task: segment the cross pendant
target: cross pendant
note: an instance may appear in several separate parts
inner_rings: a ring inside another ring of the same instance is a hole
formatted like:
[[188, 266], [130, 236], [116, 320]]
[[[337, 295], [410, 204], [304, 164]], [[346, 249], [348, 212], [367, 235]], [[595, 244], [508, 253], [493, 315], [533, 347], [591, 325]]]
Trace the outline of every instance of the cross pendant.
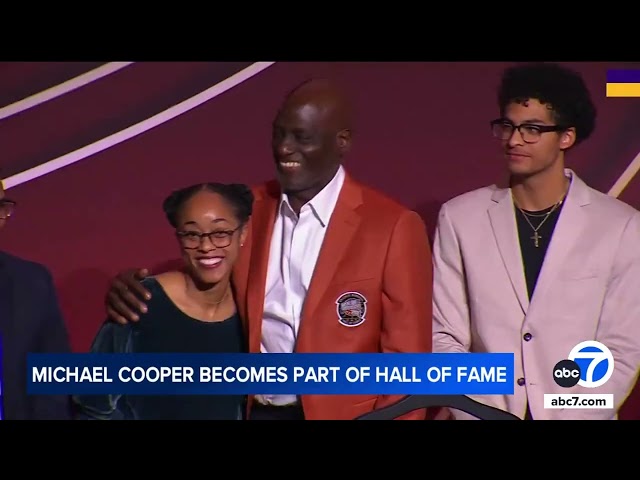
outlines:
[[539, 240], [543, 237], [539, 236], [537, 230], [532, 237], [530, 237], [534, 242], [535, 247], [538, 248], [539, 246]]

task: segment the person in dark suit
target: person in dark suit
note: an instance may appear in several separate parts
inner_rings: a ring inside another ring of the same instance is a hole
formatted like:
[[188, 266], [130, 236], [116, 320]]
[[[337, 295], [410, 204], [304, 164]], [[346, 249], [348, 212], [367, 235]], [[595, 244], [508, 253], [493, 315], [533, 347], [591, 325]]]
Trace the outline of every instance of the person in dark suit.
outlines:
[[[69, 353], [70, 349], [67, 330], [62, 316], [51, 274], [43, 265], [0, 251], [0, 339], [2, 347], [1, 410], [3, 420], [68, 420], [72, 418], [70, 398], [63, 396], [27, 395], [27, 353]], [[15, 210], [16, 203], [6, 198], [2, 183], [0, 180], [0, 230], [4, 226]]]

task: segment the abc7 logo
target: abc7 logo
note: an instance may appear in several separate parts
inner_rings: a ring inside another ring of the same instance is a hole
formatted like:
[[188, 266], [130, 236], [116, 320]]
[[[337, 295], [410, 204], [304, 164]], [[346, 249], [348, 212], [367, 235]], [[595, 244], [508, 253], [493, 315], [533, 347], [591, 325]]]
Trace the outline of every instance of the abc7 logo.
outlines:
[[606, 346], [599, 342], [595, 341], [586, 341], [580, 343], [574, 347], [569, 354], [568, 359], [558, 362], [553, 369], [553, 376], [556, 383], [561, 387], [568, 388], [578, 385], [587, 388], [596, 388], [606, 383], [610, 378], [614, 370], [614, 361], [612, 353]]

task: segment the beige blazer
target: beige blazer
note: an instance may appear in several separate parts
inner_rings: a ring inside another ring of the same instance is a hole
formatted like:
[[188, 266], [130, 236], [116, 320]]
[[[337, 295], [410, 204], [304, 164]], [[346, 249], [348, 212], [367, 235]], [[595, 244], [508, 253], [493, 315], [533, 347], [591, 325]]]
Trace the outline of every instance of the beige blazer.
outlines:
[[[434, 352], [515, 352], [514, 395], [473, 397], [476, 399], [524, 418], [528, 399], [534, 419], [617, 419], [617, 411], [634, 386], [640, 366], [640, 212], [620, 201], [590, 188], [572, 171], [567, 169], [565, 173], [573, 179], [545, 259], [531, 303], [528, 298], [517, 232], [514, 208], [509, 189], [492, 186], [465, 193], [444, 204], [440, 212], [434, 243], [434, 271], [433, 316]], [[574, 345], [586, 340], [599, 340], [611, 350], [615, 361], [615, 372], [606, 384], [593, 390], [581, 387], [562, 388], [555, 384], [552, 373], [555, 364], [568, 356]], [[544, 393], [614, 393], [615, 409], [544, 409]], [[457, 419], [470, 418], [462, 412], [453, 412]], [[528, 332], [532, 336], [528, 342], [523, 338]], [[523, 386], [516, 381], [524, 377]]]

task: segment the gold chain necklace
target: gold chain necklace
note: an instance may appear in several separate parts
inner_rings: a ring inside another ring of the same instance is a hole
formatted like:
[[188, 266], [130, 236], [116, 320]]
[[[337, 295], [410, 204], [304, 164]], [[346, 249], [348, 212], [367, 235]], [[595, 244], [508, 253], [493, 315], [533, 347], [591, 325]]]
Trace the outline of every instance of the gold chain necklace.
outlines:
[[563, 198], [553, 206], [550, 211], [544, 214], [532, 215], [530, 216], [535, 217], [544, 217], [542, 221], [535, 227], [528, 218], [528, 214], [516, 204], [515, 199], [514, 200], [514, 204], [518, 209], [521, 213], [533, 231], [534, 233], [532, 237], [528, 237], [534, 241], [534, 245], [537, 249], [540, 246], [539, 242], [543, 237], [539, 235], [538, 231], [542, 226], [548, 219], [553, 212], [563, 203]]

